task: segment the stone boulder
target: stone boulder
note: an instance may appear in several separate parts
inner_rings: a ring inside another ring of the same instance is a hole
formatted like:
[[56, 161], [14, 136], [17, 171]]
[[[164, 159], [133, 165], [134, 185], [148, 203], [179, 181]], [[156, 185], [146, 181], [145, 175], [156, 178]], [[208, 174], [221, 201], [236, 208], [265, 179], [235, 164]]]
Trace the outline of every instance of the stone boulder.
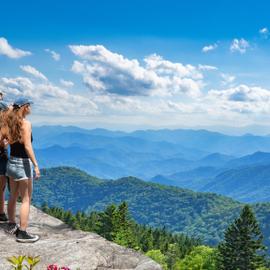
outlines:
[[123, 269], [127, 270], [131, 269], [142, 270], [162, 270], [161, 266], [149, 258], [142, 254], [131, 249], [120, 246], [94, 233], [71, 229], [61, 221], [44, 213], [38, 209], [32, 206], [30, 214], [30, 224], [28, 229], [29, 233], [35, 233], [40, 235], [41, 239], [37, 243], [28, 244], [18, 243], [14, 237], [5, 234], [6, 224], [0, 224], [0, 270], [6, 270], [11, 269], [5, 258], [12, 256], [25, 255], [35, 256], [40, 255], [42, 261], [34, 268], [37, 270], [46, 270], [48, 265], [53, 264], [60, 266], [67, 266], [72, 270], [92, 270]]

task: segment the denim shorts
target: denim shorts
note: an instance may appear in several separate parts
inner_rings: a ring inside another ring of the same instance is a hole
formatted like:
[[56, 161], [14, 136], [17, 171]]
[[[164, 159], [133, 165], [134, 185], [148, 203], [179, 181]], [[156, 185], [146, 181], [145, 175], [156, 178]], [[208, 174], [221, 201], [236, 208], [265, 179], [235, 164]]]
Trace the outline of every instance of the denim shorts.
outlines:
[[6, 174], [7, 160], [7, 159], [0, 156], [0, 176], [2, 176]]
[[21, 158], [10, 156], [10, 157], [7, 163], [7, 168], [6, 175], [13, 178], [16, 181], [29, 179], [33, 179], [33, 165], [30, 159], [28, 158]]

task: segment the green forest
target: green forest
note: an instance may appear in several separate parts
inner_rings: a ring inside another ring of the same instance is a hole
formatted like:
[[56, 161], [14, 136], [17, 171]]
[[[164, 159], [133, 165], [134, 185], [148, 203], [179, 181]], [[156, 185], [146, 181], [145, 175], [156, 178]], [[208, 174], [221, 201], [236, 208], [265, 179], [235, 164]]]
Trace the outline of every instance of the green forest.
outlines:
[[[244, 204], [227, 197], [211, 193], [196, 192], [186, 189], [158, 184], [144, 181], [134, 177], [126, 177], [114, 180], [105, 180], [97, 178], [77, 169], [68, 167], [58, 167], [42, 170], [42, 181], [35, 182], [35, 191], [33, 195], [33, 203], [40, 207], [44, 202], [49, 202], [49, 207], [56, 206], [75, 213], [78, 211], [89, 213], [99, 211], [103, 211], [108, 205], [113, 204], [119, 205], [123, 200], [128, 203], [130, 216], [138, 223], [147, 225], [157, 228], [165, 228], [174, 233], [184, 233], [188, 236], [201, 239], [202, 243], [212, 246], [217, 244], [224, 238], [224, 232], [227, 227], [239, 214]], [[270, 248], [270, 203], [250, 204], [260, 224], [261, 229], [265, 237], [264, 244]]]
[[60, 219], [73, 228], [96, 233], [111, 241], [123, 246], [142, 252], [160, 264], [164, 270], [198, 270], [202, 269], [213, 270], [266, 270], [269, 265], [268, 259], [266, 255], [266, 248], [263, 243], [263, 235], [251, 207], [247, 205], [243, 207], [240, 214], [226, 229], [224, 239], [217, 246], [213, 247], [203, 245], [200, 239], [187, 236], [181, 233], [173, 233], [164, 228], [156, 228], [136, 223], [130, 216], [127, 203], [124, 201], [118, 205], [112, 204], [108, 205], [104, 211], [94, 211], [88, 214], [78, 211], [75, 215], [70, 211], [66, 211], [58, 207], [49, 207], [45, 203], [41, 209], [48, 214]]

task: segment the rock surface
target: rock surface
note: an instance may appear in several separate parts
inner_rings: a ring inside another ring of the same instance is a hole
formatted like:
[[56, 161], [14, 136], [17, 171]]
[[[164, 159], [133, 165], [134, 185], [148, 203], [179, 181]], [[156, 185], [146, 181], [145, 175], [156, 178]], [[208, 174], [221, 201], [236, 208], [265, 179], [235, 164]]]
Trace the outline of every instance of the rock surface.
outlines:
[[61, 221], [44, 213], [35, 207], [31, 207], [29, 232], [39, 234], [41, 238], [38, 242], [31, 244], [24, 244], [16, 242], [16, 238], [5, 234], [4, 230], [7, 224], [0, 224], [0, 270], [6, 270], [11, 269], [5, 258], [15, 255], [16, 256], [20, 255], [41, 256], [41, 262], [36, 266], [35, 270], [46, 270], [49, 264], [56, 264], [59, 266], [67, 266], [73, 270], [92, 270], [123, 269], [127, 270], [131, 269], [142, 270], [162, 270], [161, 266], [149, 258], [140, 253], [128, 248], [122, 247], [114, 243], [109, 241], [94, 233], [85, 232], [78, 230], [73, 230], [66, 225]]

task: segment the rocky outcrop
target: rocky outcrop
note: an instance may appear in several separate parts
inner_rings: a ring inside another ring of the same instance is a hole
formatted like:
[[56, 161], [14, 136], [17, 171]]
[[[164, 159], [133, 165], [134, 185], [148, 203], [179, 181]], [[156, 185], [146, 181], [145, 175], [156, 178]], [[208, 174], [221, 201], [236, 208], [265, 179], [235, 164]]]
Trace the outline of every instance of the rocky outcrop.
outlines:
[[15, 256], [22, 255], [41, 256], [41, 262], [37, 265], [36, 270], [46, 270], [49, 264], [56, 264], [60, 266], [67, 266], [73, 270], [79, 269], [82, 270], [92, 270], [123, 269], [127, 270], [131, 269], [142, 270], [162, 270], [161, 266], [142, 254], [131, 249], [126, 248], [109, 241], [94, 233], [85, 232], [78, 230], [73, 230], [61, 221], [44, 213], [35, 207], [31, 207], [29, 232], [39, 234], [41, 238], [39, 241], [33, 244], [27, 244], [17, 243], [14, 237], [6, 235], [4, 231], [6, 224], [0, 224], [0, 270], [6, 270], [10, 269], [8, 264], [5, 258], [15, 255]]

